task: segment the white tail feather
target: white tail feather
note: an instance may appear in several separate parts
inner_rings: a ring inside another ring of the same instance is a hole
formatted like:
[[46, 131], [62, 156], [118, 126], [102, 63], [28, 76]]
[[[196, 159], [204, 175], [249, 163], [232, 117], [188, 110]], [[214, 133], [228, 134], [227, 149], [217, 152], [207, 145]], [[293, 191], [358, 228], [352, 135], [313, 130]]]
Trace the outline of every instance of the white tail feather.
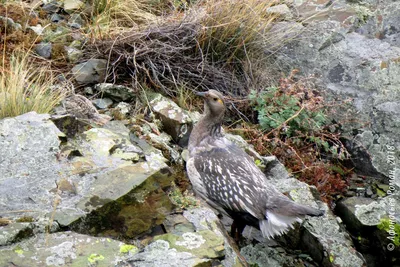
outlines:
[[288, 231], [289, 227], [293, 229], [293, 223], [298, 222], [302, 222], [302, 219], [298, 217], [292, 217], [278, 214], [270, 212], [266, 212], [266, 220], [261, 220], [259, 223], [260, 229], [262, 233], [263, 236], [267, 238], [272, 238], [275, 236], [280, 235]]

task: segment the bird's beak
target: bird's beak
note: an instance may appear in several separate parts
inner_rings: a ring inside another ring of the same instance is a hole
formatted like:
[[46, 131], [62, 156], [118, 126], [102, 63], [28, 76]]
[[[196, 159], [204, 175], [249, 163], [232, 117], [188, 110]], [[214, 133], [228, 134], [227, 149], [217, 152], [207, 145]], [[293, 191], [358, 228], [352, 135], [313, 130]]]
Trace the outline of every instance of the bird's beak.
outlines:
[[205, 97], [207, 96], [207, 92], [197, 92], [196, 95], [204, 98]]

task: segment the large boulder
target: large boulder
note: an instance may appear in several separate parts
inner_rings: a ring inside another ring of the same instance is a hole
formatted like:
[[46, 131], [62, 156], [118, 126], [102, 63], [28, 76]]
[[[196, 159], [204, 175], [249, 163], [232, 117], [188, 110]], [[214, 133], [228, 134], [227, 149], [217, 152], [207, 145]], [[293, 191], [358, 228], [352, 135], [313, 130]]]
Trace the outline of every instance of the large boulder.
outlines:
[[157, 224], [161, 224], [172, 205], [165, 190], [174, 178], [160, 151], [154, 148], [144, 151], [130, 141], [129, 131], [126, 127], [121, 129], [121, 125], [115, 125], [115, 129], [93, 128], [60, 145], [59, 135], [64, 137], [47, 115], [39, 115], [33, 112], [14, 118], [0, 120], [0, 143], [3, 148], [0, 152], [0, 208], [9, 225], [3, 228], [3, 234], [0, 239], [3, 244], [8, 244], [30, 236], [35, 233], [42, 232], [50, 226], [51, 231], [56, 230], [58, 226], [71, 228], [78, 232], [96, 234], [108, 231], [109, 236], [127, 236], [132, 237], [150, 230]]

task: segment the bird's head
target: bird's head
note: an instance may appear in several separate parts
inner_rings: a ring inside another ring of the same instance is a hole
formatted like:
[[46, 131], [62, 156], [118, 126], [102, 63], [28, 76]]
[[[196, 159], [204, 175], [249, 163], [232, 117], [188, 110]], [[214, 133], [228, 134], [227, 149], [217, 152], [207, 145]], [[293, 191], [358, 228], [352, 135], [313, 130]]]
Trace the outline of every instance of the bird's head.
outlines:
[[197, 95], [202, 97], [204, 98], [205, 108], [205, 113], [206, 115], [210, 114], [211, 116], [218, 117], [223, 117], [223, 116], [225, 112], [225, 103], [223, 95], [219, 92], [215, 90], [208, 90], [210, 91], [197, 93]]

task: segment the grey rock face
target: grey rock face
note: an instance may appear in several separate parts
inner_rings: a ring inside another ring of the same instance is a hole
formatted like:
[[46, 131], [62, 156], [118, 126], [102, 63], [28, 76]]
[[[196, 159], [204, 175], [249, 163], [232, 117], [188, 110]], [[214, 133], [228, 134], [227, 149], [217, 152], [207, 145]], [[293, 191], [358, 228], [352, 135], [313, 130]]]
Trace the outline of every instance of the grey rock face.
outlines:
[[98, 59], [89, 59], [87, 62], [83, 63], [77, 65], [72, 68], [72, 72], [75, 78], [78, 83], [83, 84], [101, 82], [105, 80], [107, 62], [106, 60]]
[[60, 142], [58, 137], [63, 134], [57, 128], [49, 119], [49, 115], [38, 115], [34, 111], [14, 118], [6, 119], [0, 121], [0, 145], [2, 148], [0, 152], [0, 209], [7, 214], [7, 211], [29, 210], [30, 212], [20, 214], [16, 213], [12, 216], [38, 216], [42, 215], [51, 208], [51, 204], [52, 194], [48, 191], [55, 186], [54, 181], [59, 179], [61, 167], [56, 160], [56, 156], [59, 151]]
[[[77, 231], [94, 233], [112, 227], [108, 224], [115, 219], [126, 221], [129, 225], [124, 234], [131, 236], [147, 231], [156, 223], [160, 224], [171, 205], [166, 193], [159, 190], [170, 185], [172, 177], [162, 157], [154, 155], [155, 151], [148, 155], [149, 162], [143, 161], [144, 152], [129, 141], [129, 131], [121, 135], [119, 127], [116, 133], [108, 129], [94, 128], [79, 135], [60, 149], [59, 136], [64, 136], [49, 119], [49, 115], [40, 115], [33, 112], [10, 119], [0, 120], [0, 145], [4, 148], [0, 152], [0, 207], [2, 214], [12, 222], [6, 236], [0, 238], [5, 245], [13, 241], [23, 230], [13, 230], [13, 223], [22, 217], [29, 217], [33, 226], [25, 227], [27, 232], [25, 238], [29, 236], [29, 230], [38, 228], [42, 232], [51, 220], [62, 226], [69, 226]], [[129, 217], [132, 212], [136, 214], [135, 218]]]
[[[357, 118], [352, 124], [344, 125], [343, 133], [350, 141], [346, 144], [352, 155], [352, 160], [358, 171], [364, 174], [374, 176], [388, 176], [387, 167], [385, 163], [385, 147], [388, 143], [396, 148], [396, 157], [400, 156], [400, 123], [398, 116], [400, 101], [400, 66], [399, 62], [400, 54], [400, 48], [398, 44], [398, 15], [400, 8], [399, 3], [389, 1], [377, 2], [369, 2], [361, 5], [353, 4], [343, 1], [336, 1], [329, 7], [319, 6], [311, 1], [298, 1], [297, 5], [300, 12], [319, 11], [324, 11], [323, 15], [309, 19], [308, 24], [295, 41], [289, 41], [278, 54], [278, 61], [281, 66], [286, 65], [287, 69], [299, 68], [304, 74], [318, 77], [322, 87], [327, 88], [328, 98], [339, 99], [352, 99], [352, 116]], [[346, 120], [345, 108], [336, 114], [336, 121]]]

